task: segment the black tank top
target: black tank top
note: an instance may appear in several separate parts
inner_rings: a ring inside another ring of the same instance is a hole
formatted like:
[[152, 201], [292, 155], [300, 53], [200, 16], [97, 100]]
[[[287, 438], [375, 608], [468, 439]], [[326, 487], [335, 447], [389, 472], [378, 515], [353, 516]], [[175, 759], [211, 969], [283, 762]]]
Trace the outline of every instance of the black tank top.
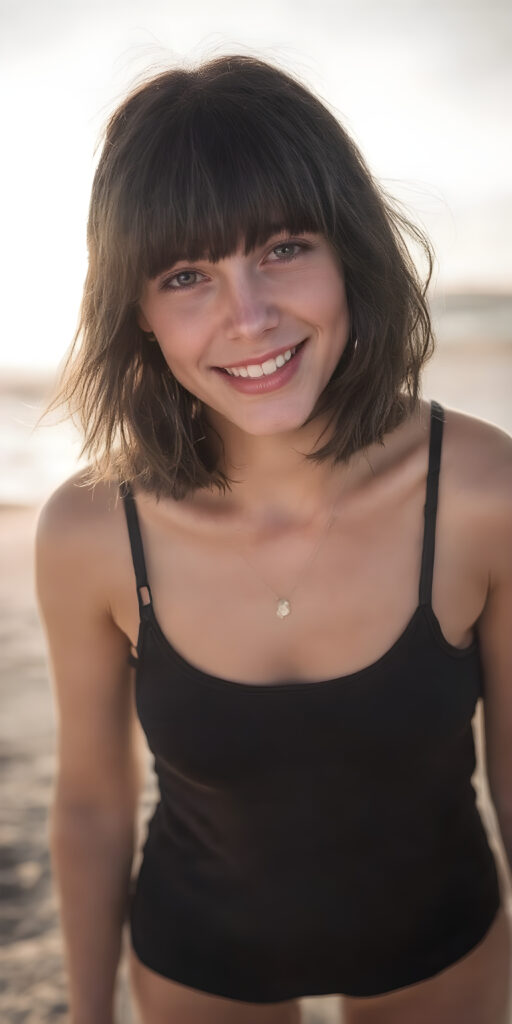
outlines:
[[496, 867], [476, 804], [471, 778], [476, 764], [471, 720], [483, 685], [477, 642], [462, 650], [447, 643], [431, 605], [438, 484], [444, 414], [433, 402], [418, 606], [400, 637], [382, 657], [362, 670], [329, 680], [262, 685], [233, 682], [202, 672], [179, 655], [160, 628], [151, 603], [144, 605], [140, 589], [149, 588], [135, 502], [128, 486], [122, 488], [133, 557], [140, 611], [136, 681], [137, 710], [153, 756], [161, 796], [149, 825], [141, 867], [133, 888], [130, 916], [133, 948], [141, 961], [157, 973], [198, 990], [238, 1000], [263, 1003], [321, 994], [372, 996], [427, 979], [468, 953], [484, 937], [501, 903]]

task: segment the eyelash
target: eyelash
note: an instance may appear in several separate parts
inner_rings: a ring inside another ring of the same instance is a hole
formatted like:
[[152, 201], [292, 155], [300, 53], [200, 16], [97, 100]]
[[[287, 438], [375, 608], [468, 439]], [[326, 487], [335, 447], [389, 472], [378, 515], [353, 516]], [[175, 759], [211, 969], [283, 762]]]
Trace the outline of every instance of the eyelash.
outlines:
[[[191, 275], [200, 273], [200, 271], [183, 269], [174, 274], [170, 277], [163, 280], [160, 286], [160, 290], [165, 291], [185, 291], [190, 290], [195, 287], [198, 282], [177, 287], [172, 287], [172, 282], [176, 280], [180, 275], [184, 274]], [[300, 251], [306, 251], [312, 247], [304, 242], [298, 242], [291, 240], [285, 240], [272, 247], [271, 253], [280, 248], [291, 247], [298, 249]], [[296, 252], [291, 255], [277, 261], [278, 262], [290, 263], [300, 254]]]

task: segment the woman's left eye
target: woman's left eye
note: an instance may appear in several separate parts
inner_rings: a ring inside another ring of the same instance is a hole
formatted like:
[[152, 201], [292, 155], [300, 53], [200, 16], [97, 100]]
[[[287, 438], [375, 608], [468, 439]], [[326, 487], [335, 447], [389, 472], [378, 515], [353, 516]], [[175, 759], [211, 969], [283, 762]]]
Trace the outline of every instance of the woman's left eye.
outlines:
[[293, 242], [282, 242], [272, 248], [272, 253], [275, 253], [279, 251], [288, 250], [278, 261], [279, 262], [289, 261], [295, 258], [301, 250], [306, 249], [306, 245], [302, 243]]

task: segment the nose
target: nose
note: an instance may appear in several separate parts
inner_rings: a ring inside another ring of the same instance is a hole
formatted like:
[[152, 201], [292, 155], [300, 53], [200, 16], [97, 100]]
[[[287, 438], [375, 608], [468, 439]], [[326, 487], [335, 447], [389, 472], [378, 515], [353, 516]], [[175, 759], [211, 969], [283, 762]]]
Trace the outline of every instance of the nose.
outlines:
[[279, 320], [278, 308], [269, 291], [269, 284], [252, 268], [242, 265], [232, 270], [225, 280], [226, 318], [225, 332], [228, 339], [233, 341], [256, 340], [268, 331], [277, 327]]

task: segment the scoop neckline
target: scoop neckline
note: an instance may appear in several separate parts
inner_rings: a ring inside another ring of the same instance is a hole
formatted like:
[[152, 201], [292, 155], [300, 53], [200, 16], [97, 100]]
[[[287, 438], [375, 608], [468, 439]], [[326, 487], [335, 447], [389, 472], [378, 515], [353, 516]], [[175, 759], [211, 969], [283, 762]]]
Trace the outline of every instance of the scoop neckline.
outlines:
[[[460, 648], [453, 645], [445, 638], [438, 620], [431, 606], [419, 603], [416, 607], [401, 633], [389, 648], [374, 661], [358, 670], [335, 677], [311, 681], [307, 680], [303, 682], [291, 680], [278, 683], [247, 683], [218, 676], [202, 670], [180, 654], [162, 630], [152, 603], [145, 606], [146, 616], [141, 619], [141, 626], [144, 621], [152, 627], [156, 638], [165, 654], [173, 660], [193, 681], [212, 687], [251, 693], [272, 691], [277, 692], [305, 692], [358, 682], [367, 677], [371, 677], [384, 664], [395, 655], [415, 628], [418, 621], [425, 620], [437, 646], [450, 656], [457, 659], [468, 657], [474, 654], [478, 646], [477, 640], [473, 639], [466, 647]], [[144, 638], [140, 645], [139, 662], [144, 653]], [[138, 664], [137, 671], [142, 666]]]

